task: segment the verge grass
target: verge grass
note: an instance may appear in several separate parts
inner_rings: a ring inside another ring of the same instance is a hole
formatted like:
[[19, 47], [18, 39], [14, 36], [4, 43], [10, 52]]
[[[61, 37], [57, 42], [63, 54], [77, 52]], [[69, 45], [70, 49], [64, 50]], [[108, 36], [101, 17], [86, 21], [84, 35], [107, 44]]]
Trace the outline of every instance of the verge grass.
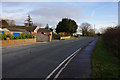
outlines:
[[92, 74], [92, 78], [117, 78], [118, 79], [119, 78], [120, 80], [120, 67], [119, 66], [120, 60], [116, 57], [110, 52], [108, 50], [106, 47], [106, 45], [105, 45], [103, 40], [102, 37], [99, 37], [99, 39], [97, 43], [94, 52], [93, 50], [92, 59], [92, 70], [93, 68]]

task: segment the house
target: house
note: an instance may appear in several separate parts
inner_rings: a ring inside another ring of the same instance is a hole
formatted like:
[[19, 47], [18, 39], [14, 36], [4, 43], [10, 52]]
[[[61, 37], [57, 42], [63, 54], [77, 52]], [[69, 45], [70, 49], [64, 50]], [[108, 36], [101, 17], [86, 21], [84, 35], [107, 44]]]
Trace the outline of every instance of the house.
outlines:
[[31, 26], [27, 27], [25, 26], [19, 26], [13, 25], [15, 26], [8, 26], [10, 25], [6, 22], [8, 21], [2, 20], [0, 22], [0, 31], [3, 32], [4, 30], [5, 34], [13, 34], [16, 38], [17, 34], [18, 36], [22, 33], [33, 32], [31, 33], [36, 33], [38, 28], [37, 26]]
[[37, 34], [43, 34], [49, 37], [49, 41], [53, 40], [52, 39], [52, 31], [48, 29], [43, 28], [39, 28], [37, 32]]
[[44, 34], [47, 35], [47, 36], [52, 34], [52, 31], [48, 29], [43, 28], [39, 28], [37, 32], [38, 33]]
[[[18, 36], [23, 33], [32, 32], [34, 34], [45, 34], [42, 36], [47, 36], [50, 42], [52, 38], [52, 31], [44, 28], [40, 28], [37, 26], [28, 26], [30, 25], [26, 26], [15, 26], [17, 25], [13, 26], [9, 26], [7, 22], [5, 20], [1, 20], [0, 24], [1, 22], [0, 27], [0, 31], [3, 32], [4, 30], [5, 34], [13, 34], [16, 38], [17, 34]], [[37, 36], [36, 38], [40, 37], [41, 36]]]

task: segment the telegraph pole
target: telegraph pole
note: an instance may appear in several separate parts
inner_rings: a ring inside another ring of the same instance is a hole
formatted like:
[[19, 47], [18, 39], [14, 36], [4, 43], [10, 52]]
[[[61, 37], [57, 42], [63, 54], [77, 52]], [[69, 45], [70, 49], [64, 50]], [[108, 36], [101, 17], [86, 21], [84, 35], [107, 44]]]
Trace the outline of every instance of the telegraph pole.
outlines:
[[94, 34], [95, 32], [95, 23], [94, 25]]

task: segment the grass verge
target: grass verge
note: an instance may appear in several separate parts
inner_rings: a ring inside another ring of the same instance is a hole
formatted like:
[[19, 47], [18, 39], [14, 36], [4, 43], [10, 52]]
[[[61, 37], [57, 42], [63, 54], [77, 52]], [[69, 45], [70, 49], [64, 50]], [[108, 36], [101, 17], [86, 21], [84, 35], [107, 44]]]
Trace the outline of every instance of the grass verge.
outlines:
[[78, 37], [71, 36], [70, 40], [71, 39], [78, 39]]
[[92, 74], [92, 78], [118, 78], [116, 79], [120, 78], [120, 74], [119, 70], [120, 70], [119, 66], [120, 60], [114, 56], [111, 52], [109, 52], [105, 45], [103, 40], [102, 37], [99, 37], [99, 39], [96, 45], [96, 47], [92, 55], [92, 67], [93, 71]]

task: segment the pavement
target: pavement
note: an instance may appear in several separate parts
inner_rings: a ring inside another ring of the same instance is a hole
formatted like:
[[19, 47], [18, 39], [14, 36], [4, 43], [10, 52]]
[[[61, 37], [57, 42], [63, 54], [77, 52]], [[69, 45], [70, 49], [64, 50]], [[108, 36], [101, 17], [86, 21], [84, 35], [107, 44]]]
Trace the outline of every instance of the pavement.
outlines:
[[46, 78], [59, 64], [74, 52], [78, 49], [86, 45], [90, 42], [94, 40], [94, 37], [82, 37], [78, 39], [68, 40], [64, 40], [53, 42], [36, 44], [30, 45], [20, 46], [8, 48], [3, 48], [2, 51], [2, 77], [5, 78]]
[[95, 40], [86, 47], [79, 52], [70, 62], [61, 73], [58, 78], [91, 78], [92, 69], [91, 60], [91, 56], [94, 49], [96, 45], [96, 43], [98, 39], [97, 37]]

